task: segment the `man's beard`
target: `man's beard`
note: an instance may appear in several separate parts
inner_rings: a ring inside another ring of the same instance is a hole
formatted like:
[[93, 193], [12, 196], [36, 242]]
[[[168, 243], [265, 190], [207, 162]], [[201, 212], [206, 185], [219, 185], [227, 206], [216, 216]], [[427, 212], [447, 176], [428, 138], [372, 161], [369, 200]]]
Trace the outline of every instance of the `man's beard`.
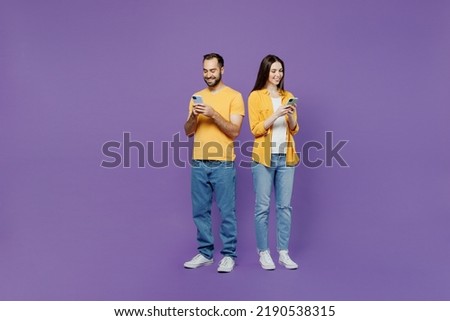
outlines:
[[214, 87], [218, 84], [220, 83], [222, 77], [220, 73], [219, 75], [212, 83], [208, 83], [207, 79], [204, 78], [204, 80], [208, 87]]

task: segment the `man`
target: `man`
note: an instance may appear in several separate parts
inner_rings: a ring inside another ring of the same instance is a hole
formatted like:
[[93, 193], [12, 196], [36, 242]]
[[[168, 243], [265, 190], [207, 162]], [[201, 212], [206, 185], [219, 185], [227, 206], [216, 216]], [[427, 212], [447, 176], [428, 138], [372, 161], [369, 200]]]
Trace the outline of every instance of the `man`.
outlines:
[[189, 116], [184, 126], [186, 135], [194, 135], [194, 141], [191, 177], [191, 191], [194, 222], [197, 228], [198, 254], [189, 261], [184, 263], [184, 267], [191, 269], [212, 264], [213, 260], [214, 243], [211, 225], [211, 207], [214, 192], [221, 217], [220, 237], [224, 246], [221, 252], [223, 257], [219, 264], [218, 272], [231, 272], [235, 266], [237, 227], [235, 209], [235, 178], [234, 155], [233, 141], [239, 135], [245, 111], [243, 99], [241, 94], [223, 83], [222, 78], [224, 71], [224, 59], [218, 54], [213, 53], [203, 56], [203, 77], [207, 87], [193, 95], [202, 97], [200, 102], [195, 102], [191, 99], [189, 110]]

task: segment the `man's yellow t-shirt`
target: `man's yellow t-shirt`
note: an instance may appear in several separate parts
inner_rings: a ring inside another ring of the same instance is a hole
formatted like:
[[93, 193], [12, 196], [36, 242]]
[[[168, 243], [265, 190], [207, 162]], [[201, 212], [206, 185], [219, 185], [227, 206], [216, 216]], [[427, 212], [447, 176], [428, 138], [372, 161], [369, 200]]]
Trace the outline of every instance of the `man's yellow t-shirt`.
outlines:
[[[221, 131], [209, 116], [199, 115], [197, 119], [197, 127], [194, 136], [193, 159], [200, 160], [209, 160], [232, 161], [235, 159], [233, 140]], [[193, 94], [202, 96], [204, 104], [210, 106], [226, 120], [230, 122], [230, 115], [245, 115], [244, 101], [241, 94], [237, 91], [227, 86], [216, 92], [212, 92], [207, 88]], [[190, 114], [194, 104], [191, 98], [189, 109]]]

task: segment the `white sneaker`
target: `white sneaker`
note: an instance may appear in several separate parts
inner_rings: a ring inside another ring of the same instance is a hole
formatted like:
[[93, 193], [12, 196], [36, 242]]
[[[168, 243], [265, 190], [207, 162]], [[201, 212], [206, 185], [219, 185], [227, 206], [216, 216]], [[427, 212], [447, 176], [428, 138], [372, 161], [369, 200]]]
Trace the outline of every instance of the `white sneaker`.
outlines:
[[233, 258], [229, 256], [225, 256], [220, 262], [217, 271], [220, 273], [227, 273], [232, 271], [235, 265], [235, 262]]
[[260, 255], [259, 261], [261, 265], [262, 268], [266, 270], [273, 270], [275, 269], [275, 265], [268, 250], [264, 251], [259, 252], [259, 257]]
[[288, 269], [297, 269], [298, 267], [298, 265], [289, 257], [288, 252], [287, 250], [282, 250], [280, 251], [279, 252], [279, 263], [284, 266]]
[[189, 261], [188, 261], [184, 263], [184, 267], [190, 269], [194, 269], [203, 266], [207, 266], [213, 263], [213, 259], [208, 259], [201, 254], [197, 254], [196, 256]]

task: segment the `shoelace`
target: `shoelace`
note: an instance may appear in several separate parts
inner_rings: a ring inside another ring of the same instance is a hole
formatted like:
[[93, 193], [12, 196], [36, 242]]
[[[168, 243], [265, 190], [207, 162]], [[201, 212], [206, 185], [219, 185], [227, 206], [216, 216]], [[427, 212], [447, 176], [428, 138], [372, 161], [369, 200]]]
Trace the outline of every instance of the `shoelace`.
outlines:
[[220, 265], [223, 266], [228, 266], [232, 265], [233, 260], [232, 258], [227, 256], [228, 257], [226, 257], [222, 260]]
[[203, 260], [204, 259], [203, 255], [199, 254], [197, 254], [194, 259], [196, 261]]
[[295, 264], [289, 256], [288, 254], [285, 254], [281, 256], [281, 260], [288, 264]]
[[264, 260], [270, 263], [272, 260], [269, 253], [267, 252], [263, 252], [262, 255], [263, 260]]

